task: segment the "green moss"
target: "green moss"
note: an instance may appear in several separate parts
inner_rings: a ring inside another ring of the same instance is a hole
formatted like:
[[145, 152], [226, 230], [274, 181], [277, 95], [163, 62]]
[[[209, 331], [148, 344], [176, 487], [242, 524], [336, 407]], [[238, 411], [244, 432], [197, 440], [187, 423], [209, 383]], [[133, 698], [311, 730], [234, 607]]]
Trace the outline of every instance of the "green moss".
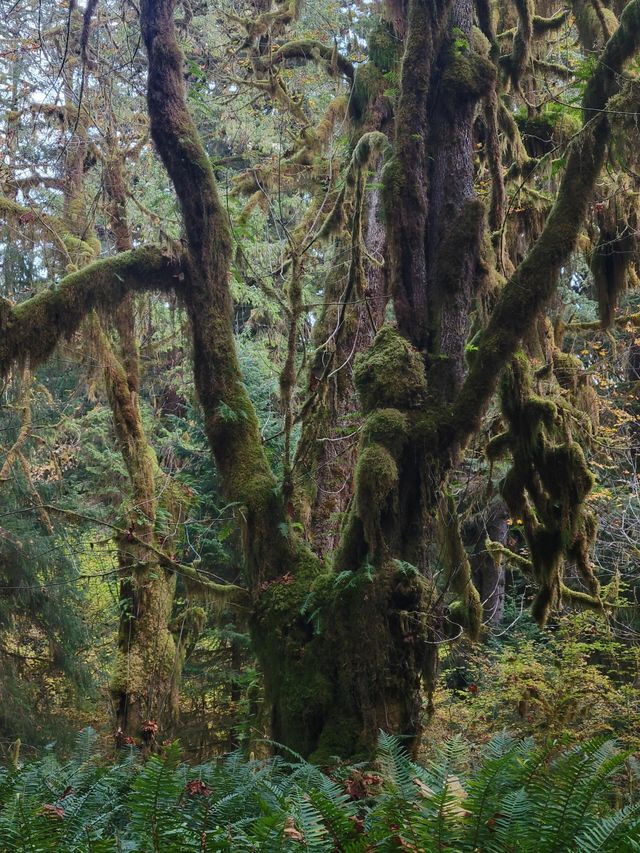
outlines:
[[532, 115], [523, 111], [516, 115], [516, 122], [522, 136], [526, 148], [530, 155], [537, 157], [547, 153], [557, 146], [565, 144], [580, 131], [582, 124], [579, 111], [551, 104], [545, 107], [538, 113]]
[[113, 312], [128, 292], [151, 290], [171, 290], [177, 285], [178, 264], [156, 246], [148, 246], [94, 262], [80, 271], [66, 276], [57, 288], [46, 290], [14, 307], [9, 315], [4, 318], [3, 334], [0, 338], [0, 374], [5, 375], [15, 361], [28, 359], [32, 367], [38, 366], [52, 353], [58, 341], [70, 337], [79, 327], [83, 319], [95, 308]]
[[489, 39], [482, 31], [479, 27], [474, 26], [472, 30], [472, 36], [471, 45], [474, 52], [485, 58], [489, 58], [491, 51], [491, 43]]
[[[422, 443], [428, 437], [417, 430], [415, 421], [421, 418], [420, 413], [414, 411], [426, 397], [426, 385], [423, 362], [419, 353], [393, 327], [382, 327], [368, 350], [357, 357], [354, 372], [354, 381], [366, 416], [355, 477], [355, 499], [349, 511], [336, 557], [338, 571], [358, 569], [366, 559], [378, 565], [387, 558], [392, 546], [386, 537], [394, 535], [400, 503], [398, 486], [402, 479], [401, 470], [407, 471], [403, 453], [412, 436]], [[415, 480], [415, 470], [409, 470], [408, 479]]]
[[613, 317], [620, 296], [626, 289], [629, 268], [636, 256], [636, 247], [635, 225], [625, 222], [622, 217], [616, 217], [613, 210], [614, 220], [606, 223], [601, 223], [599, 239], [590, 259], [590, 266], [594, 281], [602, 327], [610, 327], [613, 321]]
[[[596, 531], [584, 502], [595, 483], [582, 449], [567, 430], [557, 405], [551, 400], [532, 394], [531, 369], [522, 353], [515, 357], [501, 384], [502, 409], [508, 428], [489, 445], [489, 452], [494, 459], [509, 450], [512, 456], [512, 466], [502, 482], [502, 494], [513, 516], [522, 518], [533, 569], [540, 588], [531, 610], [537, 620], [544, 624], [551, 609], [560, 603], [565, 561], [570, 558], [575, 561], [582, 576], [593, 589], [598, 589], [588, 555]], [[575, 375], [575, 362], [566, 358], [556, 358], [562, 376], [563, 368]], [[547, 381], [553, 381], [553, 373], [547, 373]], [[559, 396], [559, 404], [566, 405], [564, 398]]]
[[481, 631], [483, 610], [481, 599], [472, 579], [471, 567], [462, 541], [457, 510], [454, 499], [450, 494], [442, 501], [438, 515], [438, 526], [440, 545], [440, 555], [445, 572], [443, 583], [445, 591], [454, 597], [449, 606], [450, 619], [462, 627], [472, 640], [478, 640]]
[[496, 68], [493, 62], [484, 56], [476, 53], [468, 53], [451, 50], [442, 79], [442, 96], [453, 112], [458, 108], [461, 103], [478, 100], [489, 92], [496, 78]]
[[156, 565], [150, 565], [147, 559], [141, 568], [133, 568], [131, 580], [131, 607], [136, 616], [120, 622], [119, 647], [113, 669], [110, 690], [117, 708], [126, 708], [123, 727], [129, 734], [138, 734], [137, 728], [143, 719], [154, 719], [161, 725], [174, 721], [178, 713], [176, 684], [183, 660], [169, 626], [175, 587], [175, 577]]
[[558, 382], [563, 389], [576, 393], [583, 373], [582, 363], [578, 357], [571, 354], [564, 353], [560, 350], [556, 348], [553, 354], [553, 372]]
[[532, 429], [538, 429], [541, 424], [548, 429], [552, 429], [554, 423], [557, 416], [557, 406], [552, 400], [536, 395], [531, 394], [524, 402], [522, 409], [522, 416], [525, 422], [531, 423]]
[[355, 493], [358, 514], [363, 524], [365, 538], [374, 557], [382, 545], [381, 518], [399, 482], [398, 469], [393, 456], [381, 444], [373, 444], [363, 449], [360, 454], [356, 469], [355, 480]]
[[356, 70], [349, 103], [350, 117], [355, 124], [359, 124], [364, 120], [370, 104], [377, 98], [383, 94], [387, 87], [384, 75], [373, 63], [369, 62], [359, 66]]
[[381, 445], [390, 452], [394, 459], [398, 459], [407, 442], [409, 430], [409, 423], [407, 415], [397, 409], [385, 408], [372, 412], [366, 420], [363, 427], [362, 437], [363, 445], [376, 443]]
[[426, 394], [426, 384], [424, 366], [421, 356], [398, 331], [389, 326], [382, 326], [368, 351], [358, 355], [354, 369], [354, 381], [364, 412], [368, 413], [376, 409], [384, 408], [409, 409], [419, 404]]
[[578, 31], [582, 44], [588, 51], [601, 50], [618, 26], [618, 21], [614, 12], [603, 3], [599, 3], [602, 19], [598, 14], [592, 0], [573, 0], [572, 6]]

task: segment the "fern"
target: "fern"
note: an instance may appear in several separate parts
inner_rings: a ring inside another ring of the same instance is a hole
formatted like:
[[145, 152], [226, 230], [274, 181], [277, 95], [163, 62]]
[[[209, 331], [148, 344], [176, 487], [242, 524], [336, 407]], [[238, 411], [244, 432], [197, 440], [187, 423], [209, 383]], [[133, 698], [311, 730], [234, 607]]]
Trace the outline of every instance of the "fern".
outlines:
[[73, 757], [61, 764], [51, 752], [22, 769], [0, 768], [0, 853], [255, 853], [301, 853], [366, 853], [373, 850], [387, 853], [409, 848], [426, 853], [483, 851], [487, 853], [546, 853], [574, 850], [584, 853], [628, 853], [640, 851], [640, 803], [630, 803], [618, 811], [611, 806], [615, 776], [629, 758], [611, 742], [598, 740], [562, 752], [538, 748], [529, 740], [516, 742], [503, 734], [490, 741], [473, 773], [463, 773], [470, 763], [468, 746], [458, 739], [444, 746], [426, 767], [412, 761], [398, 740], [381, 733], [377, 768], [383, 780], [361, 799], [352, 799], [346, 781], [350, 774], [366, 768], [338, 768], [334, 779], [299, 758], [249, 761], [236, 752], [223, 760], [190, 768], [182, 762], [177, 744], [145, 761], [133, 751], [117, 763], [107, 764], [98, 757], [95, 733], [88, 730], [80, 734]]

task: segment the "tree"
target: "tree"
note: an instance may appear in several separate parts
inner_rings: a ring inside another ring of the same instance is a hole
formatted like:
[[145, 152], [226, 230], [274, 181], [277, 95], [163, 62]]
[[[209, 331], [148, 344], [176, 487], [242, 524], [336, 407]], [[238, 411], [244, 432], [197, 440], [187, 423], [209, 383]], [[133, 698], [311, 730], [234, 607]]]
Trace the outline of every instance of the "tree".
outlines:
[[[475, 11], [484, 36], [483, 49], [474, 47], [474, 8], [468, 0], [410, 0], [406, 9], [394, 9], [388, 26], [403, 41], [393, 143], [383, 174], [390, 280], [397, 326], [384, 325], [355, 365], [354, 378], [364, 418], [352, 497], [330, 570], [299, 535], [289, 506], [290, 477], [280, 486], [269, 464], [235, 352], [229, 282], [233, 251], [232, 233], [211, 164], [187, 106], [181, 51], [174, 22], [175, 0], [144, 0], [140, 9], [141, 30], [148, 57], [147, 100], [152, 138], [180, 201], [185, 244], [168, 249], [145, 245], [93, 263], [65, 278], [59, 286], [15, 307], [5, 300], [0, 304], [0, 368], [5, 374], [20, 360], [36, 365], [95, 308], [113, 313], [129, 294], [149, 289], [175, 291], [188, 311], [193, 344], [194, 380], [211, 448], [227, 499], [241, 507], [245, 576], [252, 604], [252, 637], [265, 679], [275, 739], [316, 758], [353, 753], [372, 746], [380, 726], [415, 738], [420, 730], [420, 682], [433, 683], [445, 588], [451, 620], [477, 637], [483, 615], [464, 550], [454, 500], [446, 485], [467, 444], [478, 431], [501, 374], [507, 434], [503, 444], [513, 455], [512, 498], [531, 510], [527, 532], [533, 573], [541, 587], [535, 610], [542, 623], [562, 592], [564, 558], [590, 544], [581, 509], [590, 486], [583, 459], [572, 441], [550, 441], [556, 411], [534, 399], [518, 346], [534, 329], [575, 246], [611, 137], [610, 99], [624, 96], [623, 69], [640, 47], [640, 3], [630, 0], [594, 65], [584, 92], [582, 129], [569, 146], [555, 201], [536, 240], [502, 285], [496, 287], [496, 270], [506, 266], [497, 235], [497, 260], [486, 231], [485, 210], [474, 189], [474, 126], [478, 101], [486, 100], [487, 146], [492, 173], [492, 228], [499, 224], [504, 206], [504, 185], [495, 136], [500, 119], [513, 134], [513, 118], [496, 93], [499, 72], [519, 94], [532, 56], [535, 31], [554, 26], [535, 17], [530, 3], [519, 8], [511, 53], [500, 55], [488, 7], [480, 2]], [[373, 130], [356, 141], [344, 184], [353, 190], [350, 272], [356, 286], [363, 274], [361, 243], [364, 177], [375, 153], [388, 151], [385, 137]], [[278, 3], [272, 11], [257, 10], [253, 23], [256, 36], [288, 26], [298, 8]], [[490, 314], [468, 349], [473, 305], [488, 292]], [[562, 484], [531, 471], [563, 463]], [[535, 424], [531, 447], [521, 436], [527, 421]], [[558, 520], [551, 511], [554, 502], [572, 508]], [[586, 599], [597, 606], [599, 593], [595, 584]], [[533, 168], [525, 156], [517, 167]], [[338, 192], [336, 213], [346, 197]]]

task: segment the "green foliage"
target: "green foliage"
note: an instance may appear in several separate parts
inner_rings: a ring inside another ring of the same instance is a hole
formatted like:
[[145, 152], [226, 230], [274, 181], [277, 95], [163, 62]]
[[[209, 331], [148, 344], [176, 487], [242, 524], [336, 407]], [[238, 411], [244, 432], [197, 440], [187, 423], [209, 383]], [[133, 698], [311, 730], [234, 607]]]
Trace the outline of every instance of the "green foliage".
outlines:
[[295, 851], [361, 853], [372, 850], [465, 851], [544, 853], [555, 851], [635, 851], [640, 843], [640, 805], [630, 800], [620, 808], [613, 805], [613, 796], [625, 796], [614, 780], [626, 768], [627, 756], [610, 741], [594, 740], [572, 749], [537, 748], [531, 740], [515, 741], [502, 734], [488, 743], [477, 766], [468, 772], [470, 753], [461, 740], [450, 741], [426, 767], [412, 761], [393, 737], [380, 734], [375, 771], [360, 766], [335, 768], [330, 776], [300, 759], [258, 762], [234, 753], [219, 762], [190, 767], [182, 763], [177, 743], [143, 761], [134, 752], [108, 764], [97, 754], [95, 733], [89, 729], [80, 734], [71, 760], [61, 762], [51, 753], [26, 766], [0, 769], [0, 848], [7, 853], [97, 853], [121, 851], [144, 853], [188, 853], [192, 851]]
[[436, 714], [432, 724], [435, 728], [442, 724], [445, 729], [436, 739], [458, 734], [473, 742], [485, 740], [497, 729], [504, 728], [517, 737], [530, 736], [574, 744], [578, 738], [614, 737], [626, 747], [637, 749], [640, 720], [640, 698], [633, 682], [638, 665], [638, 650], [629, 644], [625, 636], [616, 636], [608, 622], [591, 612], [564, 615], [543, 637], [524, 618], [507, 639], [494, 639], [481, 650], [466, 650], [464, 664], [455, 666], [456, 652], [443, 661], [444, 679], [449, 686], [441, 688], [436, 697]]

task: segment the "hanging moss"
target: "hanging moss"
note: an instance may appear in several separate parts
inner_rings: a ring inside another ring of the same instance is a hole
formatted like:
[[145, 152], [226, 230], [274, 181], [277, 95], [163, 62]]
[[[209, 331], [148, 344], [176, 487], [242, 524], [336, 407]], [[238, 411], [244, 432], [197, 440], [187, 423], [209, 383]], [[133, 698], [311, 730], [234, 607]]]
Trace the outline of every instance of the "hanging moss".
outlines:
[[402, 42], [394, 33], [390, 25], [387, 21], [379, 19], [369, 31], [367, 39], [367, 48], [370, 62], [380, 71], [384, 74], [394, 70], [397, 66], [401, 58]]
[[440, 542], [440, 553], [445, 572], [443, 583], [444, 589], [455, 597], [449, 606], [450, 618], [464, 629], [468, 636], [473, 640], [477, 640], [481, 632], [483, 609], [479, 593], [473, 582], [471, 566], [462, 541], [457, 510], [454, 499], [448, 494], [441, 502], [438, 515], [438, 526]]
[[635, 258], [637, 245], [635, 210], [629, 215], [630, 222], [618, 208], [617, 202], [613, 200], [599, 217], [600, 234], [590, 260], [590, 266], [594, 281], [601, 323], [604, 329], [611, 326], [620, 295], [624, 292], [627, 286], [628, 274], [631, 264]]
[[[513, 464], [502, 482], [501, 490], [511, 514], [522, 519], [527, 543], [530, 549], [533, 573], [540, 586], [532, 607], [534, 618], [544, 625], [551, 609], [561, 603], [565, 562], [570, 559], [575, 563], [593, 598], [592, 604], [597, 607], [599, 586], [589, 559], [589, 554], [596, 532], [593, 516], [584, 503], [594, 484], [594, 479], [588, 467], [582, 448], [575, 440], [564, 419], [564, 406], [533, 394], [532, 372], [524, 353], [519, 353], [505, 372], [501, 385], [501, 403], [507, 429], [491, 441], [488, 448], [489, 458], [496, 459], [510, 453]], [[558, 356], [560, 376], [564, 383], [574, 385], [575, 362]], [[549, 381], [556, 381], [548, 366], [546, 371]]]
[[616, 29], [618, 25], [618, 21], [614, 12], [604, 3], [599, 0], [573, 0], [572, 6], [578, 32], [583, 46], [589, 51], [600, 51]]
[[350, 117], [355, 124], [360, 124], [363, 120], [371, 103], [377, 98], [381, 96], [388, 87], [385, 80], [384, 73], [371, 62], [360, 66], [356, 70], [349, 103]]

